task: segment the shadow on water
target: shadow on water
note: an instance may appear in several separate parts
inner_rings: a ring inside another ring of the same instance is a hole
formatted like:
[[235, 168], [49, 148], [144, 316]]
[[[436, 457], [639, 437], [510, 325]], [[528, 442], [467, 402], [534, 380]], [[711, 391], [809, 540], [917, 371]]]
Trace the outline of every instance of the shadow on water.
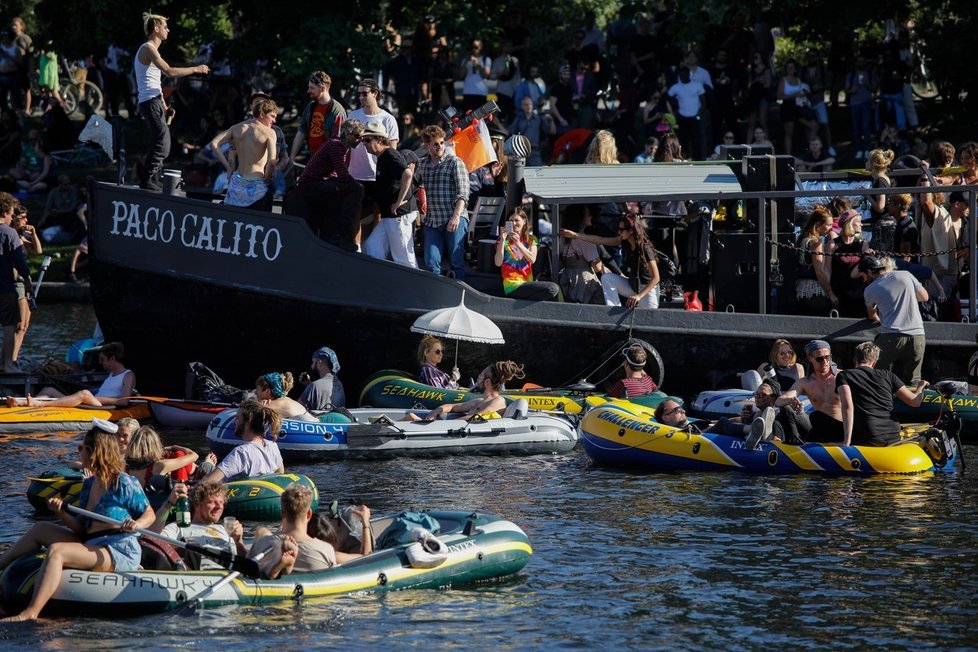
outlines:
[[[758, 649], [973, 648], [977, 616], [978, 472], [866, 478], [772, 477], [734, 473], [640, 474], [593, 468], [578, 450], [568, 455], [506, 458], [405, 459], [380, 462], [345, 462], [289, 467], [315, 479], [325, 505], [333, 498], [367, 503], [377, 514], [424, 508], [475, 509], [505, 516], [525, 528], [535, 552], [520, 575], [507, 581], [445, 590], [350, 596], [268, 606], [223, 608], [185, 617], [175, 615], [127, 620], [57, 620], [29, 626], [0, 627], [0, 644], [53, 649], [205, 648], [209, 649], [347, 647], [464, 647], [516, 649], [627, 648], [683, 650]], [[0, 519], [3, 542], [12, 540], [33, 521], [24, 494], [25, 478], [74, 457], [75, 438], [64, 435], [2, 437]], [[204, 450], [203, 432], [166, 433], [166, 440]], [[969, 445], [965, 456], [978, 469], [978, 449]]]

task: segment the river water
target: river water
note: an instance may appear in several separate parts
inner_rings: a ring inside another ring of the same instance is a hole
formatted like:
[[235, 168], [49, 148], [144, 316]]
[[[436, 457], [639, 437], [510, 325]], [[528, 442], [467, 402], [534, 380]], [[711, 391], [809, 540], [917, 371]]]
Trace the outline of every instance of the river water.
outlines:
[[[0, 645], [49, 649], [205, 648], [212, 650], [327, 648], [370, 649], [385, 647], [548, 649], [627, 648], [685, 650], [722, 649], [978, 649], [978, 572], [978, 447], [966, 446], [965, 456], [973, 468], [962, 472], [872, 478], [764, 477], [736, 473], [636, 474], [592, 467], [581, 450], [562, 456], [346, 462], [289, 467], [314, 479], [326, 503], [334, 497], [366, 503], [378, 514], [410, 508], [474, 509], [504, 516], [525, 528], [535, 551], [530, 563], [517, 577], [474, 587], [351, 596], [262, 607], [229, 607], [186, 616], [169, 615], [127, 620], [49, 620], [30, 625], [0, 626]], [[3, 492], [0, 496], [0, 545], [6, 547], [33, 521], [25, 496], [26, 478], [74, 457], [77, 435], [0, 435]], [[45, 307], [47, 323], [37, 320], [29, 347], [40, 356], [90, 334], [93, 320], [87, 307]], [[204, 433], [165, 433], [166, 440], [204, 449]]]

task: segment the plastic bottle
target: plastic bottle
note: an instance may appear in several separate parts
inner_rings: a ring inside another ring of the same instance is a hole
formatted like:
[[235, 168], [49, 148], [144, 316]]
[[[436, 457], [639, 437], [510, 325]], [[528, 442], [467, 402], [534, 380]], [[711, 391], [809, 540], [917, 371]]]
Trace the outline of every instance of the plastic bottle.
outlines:
[[185, 496], [180, 496], [177, 500], [174, 507], [175, 517], [175, 521], [178, 527], [189, 527], [191, 524], [191, 516], [188, 498]]

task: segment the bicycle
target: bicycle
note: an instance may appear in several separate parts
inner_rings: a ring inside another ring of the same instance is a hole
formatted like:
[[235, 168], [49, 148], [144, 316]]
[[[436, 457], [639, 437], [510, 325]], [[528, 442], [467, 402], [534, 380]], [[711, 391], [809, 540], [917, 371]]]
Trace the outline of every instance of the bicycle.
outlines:
[[[70, 115], [76, 112], [80, 107], [82, 102], [86, 102], [94, 112], [101, 111], [104, 101], [103, 91], [95, 84], [87, 79], [79, 81], [78, 74], [79, 68], [75, 65], [69, 64], [66, 58], [60, 58], [59, 63], [59, 93], [65, 112]], [[49, 89], [40, 87], [38, 75], [34, 74], [31, 79], [31, 92], [36, 97], [49, 98], [53, 95]]]

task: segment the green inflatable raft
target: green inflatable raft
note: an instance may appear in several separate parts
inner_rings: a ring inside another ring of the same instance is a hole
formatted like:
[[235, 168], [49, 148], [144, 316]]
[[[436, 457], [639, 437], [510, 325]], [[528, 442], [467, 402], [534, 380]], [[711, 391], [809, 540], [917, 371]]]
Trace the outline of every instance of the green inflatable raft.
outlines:
[[[281, 505], [280, 498], [286, 487], [293, 483], [299, 483], [308, 487], [313, 493], [313, 510], [317, 508], [319, 498], [318, 491], [312, 480], [305, 475], [285, 473], [262, 476], [226, 483], [227, 501], [224, 514], [243, 520], [270, 522], [279, 521], [281, 516]], [[50, 471], [30, 480], [27, 491], [28, 502], [39, 512], [47, 512], [47, 500], [52, 497], [59, 497], [76, 507], [82, 486], [83, 476], [79, 470], [64, 468]], [[148, 496], [155, 509], [168, 497], [168, 492], [149, 492]]]

